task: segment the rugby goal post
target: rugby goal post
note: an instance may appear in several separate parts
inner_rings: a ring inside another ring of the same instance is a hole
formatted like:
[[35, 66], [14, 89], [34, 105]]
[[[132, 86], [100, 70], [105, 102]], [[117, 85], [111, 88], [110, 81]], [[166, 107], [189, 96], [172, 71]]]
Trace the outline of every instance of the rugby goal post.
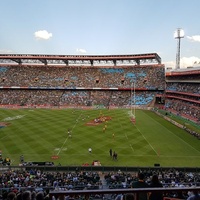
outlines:
[[135, 107], [135, 81], [133, 81], [131, 85], [131, 112], [130, 116], [131, 118], [131, 122], [135, 124], [136, 122]]

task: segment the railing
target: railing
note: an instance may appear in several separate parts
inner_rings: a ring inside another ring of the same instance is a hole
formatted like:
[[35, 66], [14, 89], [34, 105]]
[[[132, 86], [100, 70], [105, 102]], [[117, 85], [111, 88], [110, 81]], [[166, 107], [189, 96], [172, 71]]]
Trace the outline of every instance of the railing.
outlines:
[[[200, 188], [199, 186], [197, 187], [172, 187], [164, 188], [166, 187], [160, 188], [141, 188], [121, 189], [107, 189], [87, 190], [69, 190], [62, 188], [57, 189], [52, 187], [45, 187], [41, 189], [43, 190], [37, 190], [38, 188], [31, 187], [27, 188], [23, 187], [17, 188], [19, 192], [28, 190], [32, 192], [35, 191], [37, 192], [42, 191], [49, 194], [49, 200], [63, 200], [67, 199], [71, 200], [75, 199], [88, 200], [88, 199], [93, 200], [99, 200], [101, 199], [106, 200], [110, 200], [114, 199], [119, 195], [132, 194], [134, 198], [134, 200], [138, 200], [138, 194], [142, 193], [146, 193], [148, 197], [148, 195], [152, 192], [158, 192], [163, 194], [163, 200], [174, 200], [181, 199], [177, 197], [172, 197], [172, 194], [185, 193], [189, 192], [196, 191], [200, 192]], [[11, 188], [0, 188], [0, 190], [1, 196], [3, 191], [7, 191], [7, 192], [11, 191]], [[180, 198], [182, 199], [186, 199], [187, 198]]]
[[89, 171], [94, 172], [94, 171], [103, 173], [110, 172], [116, 172], [119, 170], [123, 171], [124, 173], [131, 172], [137, 172], [141, 170], [149, 170], [160, 171], [171, 170], [171, 169], [180, 171], [185, 172], [200, 172], [200, 167], [195, 167], [197, 168], [191, 167], [161, 167], [159, 163], [155, 163], [153, 168], [152, 166], [147, 167], [135, 166], [131, 167], [123, 166], [92, 166], [94, 165], [86, 166], [55, 166], [41, 165], [43, 166], [38, 165], [34, 165], [18, 166], [2, 166], [0, 167], [0, 171], [11, 169], [15, 170], [16, 169], [22, 169], [26, 170], [37, 169], [45, 171], [55, 171], [53, 172], [60, 171], [70, 172], [73, 171]]
[[[174, 198], [166, 196], [164, 195], [171, 192], [183, 192], [196, 191], [200, 191], [200, 187], [175, 187], [173, 188], [141, 188], [133, 189], [135, 188], [129, 189], [112, 189], [92, 190], [76, 190], [58, 191], [59, 190], [50, 191], [49, 196], [49, 198], [55, 200], [59, 199], [60, 200], [65, 199], [68, 195], [69, 197], [69, 199], [86, 199], [84, 200], [91, 199], [96, 199], [98, 198], [94, 198], [96, 194], [100, 196], [100, 198], [97, 199], [107, 199], [105, 197], [107, 195], [115, 196], [119, 194], [126, 194], [130, 193], [134, 195], [135, 200], [138, 200], [138, 194], [141, 193], [148, 193], [146, 194], [153, 192], [162, 192], [163, 194], [163, 200], [170, 200]], [[115, 199], [109, 197], [108, 199]]]

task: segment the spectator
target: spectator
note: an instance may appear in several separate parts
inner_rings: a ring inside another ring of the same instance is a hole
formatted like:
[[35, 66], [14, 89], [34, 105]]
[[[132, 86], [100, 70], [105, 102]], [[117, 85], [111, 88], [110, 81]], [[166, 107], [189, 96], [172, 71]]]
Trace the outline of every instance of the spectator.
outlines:
[[22, 194], [22, 200], [31, 200], [31, 192], [27, 190], [28, 191], [24, 191]]
[[[138, 175], [138, 180], [133, 182], [132, 185], [133, 188], [148, 188], [149, 186], [145, 181], [145, 175], [143, 173], [139, 172]], [[137, 199], [140, 200], [147, 200], [148, 198], [147, 192], [141, 192], [137, 194], [139, 195], [138, 196]]]
[[192, 195], [188, 197], [187, 200], [200, 200], [200, 195], [196, 189], [194, 192], [193, 190], [193, 194], [190, 194]]
[[[157, 187], [155, 188], [163, 187], [158, 178], [157, 174], [154, 174], [152, 177], [151, 182], [149, 186], [150, 187]], [[149, 200], [161, 200], [163, 199], [163, 195], [162, 192], [151, 192], [150, 197], [149, 195]]]
[[44, 193], [42, 192], [38, 192], [36, 195], [36, 200], [44, 200]]
[[8, 200], [16, 200], [17, 197], [16, 194], [17, 193], [11, 192], [9, 194], [8, 192], [7, 199]]

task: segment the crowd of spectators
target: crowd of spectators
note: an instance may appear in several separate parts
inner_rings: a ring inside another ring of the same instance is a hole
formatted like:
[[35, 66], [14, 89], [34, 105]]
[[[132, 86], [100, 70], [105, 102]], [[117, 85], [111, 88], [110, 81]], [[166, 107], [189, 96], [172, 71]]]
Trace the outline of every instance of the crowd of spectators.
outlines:
[[[118, 189], [140, 187], [140, 188], [153, 187], [162, 187], [166, 188], [181, 187], [195, 187], [200, 185], [200, 173], [185, 172], [173, 169], [165, 170], [156, 170], [148, 169], [150, 170], [146, 170], [140, 171], [138, 174], [137, 172], [131, 173], [124, 173], [119, 170], [117, 173], [111, 172], [110, 172], [105, 175], [105, 179], [107, 184], [110, 189]], [[182, 192], [164, 192], [160, 197], [160, 193], [156, 192], [155, 194], [156, 198], [150, 196], [150, 199], [162, 199], [162, 197], [166, 197], [182, 199], [187, 199], [191, 194], [192, 193]], [[139, 179], [140, 182], [139, 185], [137, 183]], [[153, 194], [152, 192], [151, 195]]]
[[22, 199], [23, 193], [27, 191], [27, 190], [31, 192], [30, 194], [35, 196], [39, 193], [43, 195], [43, 200], [45, 196], [48, 200], [48, 195], [50, 190], [82, 190], [84, 189], [89, 190], [94, 189], [98, 189], [102, 188], [102, 183], [100, 179], [99, 172], [88, 172], [84, 171], [80, 172], [80, 171], [64, 173], [66, 172], [48, 172], [42, 171], [38, 169], [33, 169], [29, 170], [11, 170], [5, 171], [0, 173], [0, 184], [1, 194], [2, 199], [6, 199], [10, 192], [14, 192], [17, 196], [19, 195], [18, 199]]
[[[31, 199], [49, 199], [49, 191], [53, 190], [57, 191], [76, 190], [107, 189], [105, 188], [116, 189], [133, 188], [134, 184], [133, 183], [138, 180], [138, 176], [138, 172], [123, 172], [120, 169], [116, 172], [107, 172], [103, 174], [99, 172], [92, 171], [86, 171], [62, 172], [47, 172], [37, 169], [25, 170], [19, 169], [17, 170], [7, 170], [0, 173], [0, 179], [1, 199], [8, 199], [12, 196], [15, 196], [18, 200], [23, 199], [23, 195], [30, 195]], [[166, 188], [177, 187], [195, 187], [200, 185], [200, 172], [187, 172], [179, 170], [173, 169], [168, 169], [164, 170], [158, 169], [149, 169], [147, 170], [140, 170], [139, 173], [143, 173], [145, 183], [150, 186], [152, 183], [152, 178], [156, 175], [162, 187]], [[177, 198], [181, 193], [172, 192], [167, 192], [162, 195], [164, 196]], [[189, 195], [188, 193], [182, 193], [183, 199], [187, 199]]]
[[195, 94], [200, 94], [200, 86], [198, 82], [194, 83], [187, 83], [183, 82], [173, 83], [170, 82], [168, 83], [167, 84], [166, 90], [180, 92], [189, 93], [190, 95]]
[[200, 113], [199, 109], [200, 103], [200, 86], [199, 81], [200, 75], [198, 74], [193, 74], [195, 75], [175, 76], [167, 76], [166, 83], [165, 107], [166, 109], [183, 117], [189, 119], [198, 123], [200, 122]]
[[127, 91], [97, 91], [91, 90], [93, 91], [81, 90], [42, 90], [36, 89], [38, 90], [28, 89], [4, 89], [0, 91], [0, 104], [3, 105], [29, 106], [43, 105], [50, 106], [98, 106], [100, 105], [106, 107], [112, 106], [119, 107], [124, 107], [133, 105], [140, 106], [146, 106], [154, 100], [157, 91], [139, 91], [135, 92], [135, 97], [133, 92]]
[[[189, 172], [185, 172], [174, 169], [162, 170], [158, 170], [151, 169], [147, 170], [141, 170], [142, 172], [145, 176], [145, 181], [149, 184], [150, 184], [152, 176], [157, 173], [159, 179], [163, 186], [164, 187], [174, 187], [195, 186], [199, 186], [200, 184], [200, 173]], [[129, 173], [125, 173], [119, 170], [118, 172], [110, 172], [106, 173], [104, 177], [107, 183], [110, 188], [130, 188], [133, 181], [137, 180], [137, 172]]]
[[0, 70], [0, 78], [1, 86], [12, 87], [10, 86], [29, 87], [33, 86], [36, 87], [65, 87], [70, 88], [81, 87], [90, 88], [99, 87], [108, 88], [117, 87], [130, 88], [134, 80], [136, 88], [141, 88], [156, 89], [154, 88], [164, 89], [165, 79], [164, 68], [147, 66], [141, 67], [130, 67], [117, 69], [113, 68], [84, 67], [54, 67], [20, 66], [16, 66], [14, 67], [4, 67], [4, 70]]
[[171, 99], [169, 98], [165, 100], [165, 107], [166, 109], [171, 111], [175, 113], [180, 116], [182, 116], [186, 118], [190, 119], [197, 122], [200, 122], [200, 115], [199, 104], [194, 103], [181, 100], [175, 99]]
[[[165, 76], [163, 67], [148, 66], [130, 66], [115, 68], [69, 66], [65, 67], [43, 66], [33, 66], [16, 66], [0, 67], [0, 85], [2, 88], [0, 91], [0, 104], [5, 105], [38, 105], [61, 106], [92, 106], [97, 105], [122, 107], [123, 106], [129, 106], [134, 104], [139, 105], [147, 105], [152, 102], [156, 94], [161, 91], [164, 91], [165, 81], [164, 76]], [[133, 90], [136, 90], [135, 96], [133, 100]], [[120, 90], [116, 90], [117, 87]]]

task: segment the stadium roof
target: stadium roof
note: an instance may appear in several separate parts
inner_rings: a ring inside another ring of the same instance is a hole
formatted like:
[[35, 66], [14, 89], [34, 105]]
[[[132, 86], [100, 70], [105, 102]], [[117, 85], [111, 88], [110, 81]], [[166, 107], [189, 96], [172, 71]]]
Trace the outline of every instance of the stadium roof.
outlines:
[[22, 54], [0, 54], [0, 65], [6, 64], [15, 65], [22, 64], [29, 65], [33, 64], [46, 65], [50, 65], [54, 64], [65, 65], [75, 64], [84, 65], [93, 65], [96, 63], [112, 64], [116, 65], [117, 64], [133, 64], [137, 65], [148, 64], [161, 64], [161, 60], [160, 56], [156, 53], [148, 53], [146, 54], [124, 55], [44, 55]]
[[166, 76], [174, 76], [189, 75], [199, 75], [200, 73], [200, 67], [196, 67], [192, 68], [194, 67], [188, 67], [190, 68], [179, 69], [166, 71]]

